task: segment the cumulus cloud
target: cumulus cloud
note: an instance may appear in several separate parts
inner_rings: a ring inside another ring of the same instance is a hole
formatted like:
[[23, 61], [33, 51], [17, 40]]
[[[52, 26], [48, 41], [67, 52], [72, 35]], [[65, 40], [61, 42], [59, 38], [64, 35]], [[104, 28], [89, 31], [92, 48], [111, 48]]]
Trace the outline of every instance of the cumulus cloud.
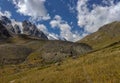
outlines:
[[[116, 0], [102, 0], [102, 4], [104, 4], [104, 5], [103, 7], [100, 3], [99, 5], [97, 4], [92, 4], [92, 5], [87, 2], [90, 0], [78, 0], [77, 4], [77, 8], [76, 8], [78, 12], [78, 17], [77, 15], [78, 20], [78, 24], [80, 27], [84, 27], [84, 30], [89, 33], [95, 32], [96, 31], [102, 26], [111, 22], [116, 21], [120, 21], [120, 1], [116, 3], [113, 2]], [[90, 9], [89, 10], [88, 5], [91, 5], [92, 9]]]
[[50, 19], [50, 17], [48, 13], [47, 12], [47, 8], [46, 10], [44, 3], [45, 5], [46, 0], [12, 0], [13, 4], [16, 6], [17, 10], [17, 12], [26, 16], [30, 16], [32, 19], [33, 20], [46, 20]]
[[53, 18], [55, 19], [51, 21], [50, 24], [52, 28], [59, 28], [60, 30], [60, 37], [67, 39], [69, 41], [76, 41], [80, 39], [81, 37], [78, 33], [74, 33], [71, 31], [71, 27], [66, 21], [62, 20], [62, 18], [58, 15], [57, 15]]
[[58, 40], [59, 38], [59, 36], [58, 35], [54, 33], [50, 33], [47, 28], [44, 24], [38, 24], [37, 27], [40, 31], [44, 32], [46, 36], [47, 36], [49, 40]]

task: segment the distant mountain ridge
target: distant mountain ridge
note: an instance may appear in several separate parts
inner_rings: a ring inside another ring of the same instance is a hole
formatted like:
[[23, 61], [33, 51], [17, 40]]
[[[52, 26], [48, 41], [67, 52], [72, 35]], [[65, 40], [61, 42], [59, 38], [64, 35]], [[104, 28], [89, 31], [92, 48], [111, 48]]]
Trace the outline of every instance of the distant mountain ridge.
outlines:
[[113, 22], [109, 24], [105, 25], [98, 30], [98, 31], [91, 34], [87, 36], [79, 41], [78, 42], [84, 43], [83, 42], [93, 47], [94, 48], [102, 48], [108, 46], [113, 43], [120, 41], [120, 22], [118, 21], [114, 21], [116, 22]]
[[[13, 35], [17, 34], [21, 34], [29, 35], [35, 37], [37, 37], [41, 39], [48, 39], [46, 35], [36, 27], [37, 26], [28, 21], [24, 21], [20, 24], [22, 24], [22, 29], [23, 27], [22, 31], [20, 27], [18, 24], [14, 24], [14, 27], [11, 20], [5, 16], [1, 16], [1, 17], [0, 21], [3, 26], [6, 27], [7, 30]], [[23, 32], [24, 33], [22, 33], [22, 32]]]
[[58, 37], [56, 37], [54, 35], [47, 33], [45, 33], [39, 29], [38, 28], [36, 25], [29, 21], [25, 20], [23, 22], [19, 22], [18, 24], [18, 22], [14, 20], [14, 21], [10, 19], [5, 16], [0, 16], [0, 21], [2, 25], [3, 23], [3, 26], [7, 28], [12, 35], [19, 34], [24, 34], [29, 35], [35, 37], [37, 37], [41, 39], [50, 40], [57, 40], [68, 41], [64, 38]]

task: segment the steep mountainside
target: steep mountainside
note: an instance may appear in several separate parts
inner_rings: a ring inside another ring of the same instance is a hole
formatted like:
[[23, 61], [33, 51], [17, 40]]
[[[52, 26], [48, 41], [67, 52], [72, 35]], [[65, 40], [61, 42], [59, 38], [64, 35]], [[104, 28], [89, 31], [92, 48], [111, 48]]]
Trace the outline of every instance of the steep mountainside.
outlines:
[[91, 51], [92, 49], [91, 47], [86, 44], [82, 44], [82, 43], [79, 44], [70, 42], [56, 41], [44, 40], [36, 39], [29, 37], [28, 36], [24, 37], [25, 35], [21, 36], [17, 36], [12, 38], [9, 38], [7, 41], [9, 42], [2, 44], [0, 44], [0, 60], [3, 62], [0, 62], [0, 64], [13, 64], [20, 63], [24, 61], [30, 64], [31, 62], [34, 65], [44, 63], [54, 63], [63, 61], [65, 58], [70, 57], [78, 57], [78, 55], [86, 54], [87, 53]]
[[0, 23], [0, 38], [1, 40], [7, 38], [11, 37], [11, 36], [7, 29], [3, 26], [1, 22]]
[[23, 34], [35, 37], [38, 37], [40, 39], [46, 39], [47, 40], [48, 39], [46, 35], [36, 27], [37, 26], [28, 21], [23, 21], [21, 24], [21, 26], [16, 22], [13, 23], [10, 19], [5, 16], [0, 16], [0, 21], [3, 26], [7, 28], [6, 29], [10, 32], [10, 34], [14, 36], [14, 35], [19, 34]]
[[3, 26], [8, 30], [11, 35], [15, 34], [15, 31], [13, 25], [12, 27], [12, 23], [10, 19], [5, 16], [0, 16], [0, 21]]
[[[10, 27], [8, 27], [1, 22], [0, 25], [0, 63], [1, 65], [8, 64], [16, 64], [24, 62], [31, 64], [30, 63], [36, 64], [35, 65], [39, 63], [39, 64], [46, 63], [52, 63], [59, 62], [66, 58], [67, 57], [78, 57], [76, 56], [81, 55], [91, 51], [92, 49], [91, 47], [86, 44], [82, 43], [76, 43], [61, 41], [53, 41], [47, 40], [47, 38], [44, 34], [43, 32], [39, 33], [38, 34], [38, 29], [36, 29], [35, 25], [33, 25], [30, 23], [26, 21], [23, 23], [24, 29], [23, 28], [24, 34], [13, 34], [10, 29]], [[19, 29], [17, 28], [16, 27], [17, 31], [15, 32], [19, 33]], [[4, 40], [4, 41], [1, 40], [5, 39]], [[11, 28], [13, 28], [12, 26]]]
[[86, 43], [96, 49], [105, 47], [113, 43], [120, 41], [120, 22], [116, 22], [118, 21], [111, 23], [104, 26], [99, 29], [98, 31], [87, 36], [81, 40], [77, 42], [81, 42], [82, 44], [82, 42]]
[[[5, 83], [120, 83], [120, 46], [120, 42], [117, 43], [106, 48], [102, 49], [98, 51], [92, 52], [84, 55], [77, 58], [68, 58], [61, 63], [60, 64], [58, 63], [53, 64], [41, 65], [37, 66], [37, 64], [33, 65], [30, 62], [29, 66], [27, 66], [24, 64], [15, 65], [7, 66], [0, 66], [0, 82]], [[37, 59], [38, 58], [34, 59], [37, 60]]]
[[24, 21], [22, 22], [23, 30], [23, 34], [24, 34], [36, 37], [43, 39], [48, 39], [46, 35], [36, 27], [37, 26], [28, 21]]
[[35, 25], [35, 24], [29, 21], [25, 20], [23, 22], [19, 22], [15, 20], [12, 19], [12, 20], [6, 17], [7, 16], [1, 16], [0, 14], [0, 21], [4, 26], [5, 27], [7, 28], [12, 35], [17, 34], [25, 34], [30, 36], [37, 37], [40, 39], [53, 40], [58, 40], [67, 41], [64, 37], [56, 36], [52, 35], [54, 34], [45, 33], [39, 29], [42, 28]]

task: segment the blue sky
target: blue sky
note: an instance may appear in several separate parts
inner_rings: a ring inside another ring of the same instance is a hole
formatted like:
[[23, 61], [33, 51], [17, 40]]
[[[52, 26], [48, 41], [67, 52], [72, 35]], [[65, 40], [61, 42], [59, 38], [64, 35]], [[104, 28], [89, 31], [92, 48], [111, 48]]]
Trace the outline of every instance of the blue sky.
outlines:
[[70, 41], [76, 41], [82, 38], [87, 35], [96, 31], [102, 26], [111, 22], [116, 21], [120, 21], [120, 0], [0, 0], [0, 12], [4, 15], [6, 11], [12, 15], [8, 17], [16, 20], [19, 22], [23, 21], [24, 20], [29, 20], [36, 24], [41, 30], [48, 34], [50, 34], [54, 36], [59, 37], [65, 38]]

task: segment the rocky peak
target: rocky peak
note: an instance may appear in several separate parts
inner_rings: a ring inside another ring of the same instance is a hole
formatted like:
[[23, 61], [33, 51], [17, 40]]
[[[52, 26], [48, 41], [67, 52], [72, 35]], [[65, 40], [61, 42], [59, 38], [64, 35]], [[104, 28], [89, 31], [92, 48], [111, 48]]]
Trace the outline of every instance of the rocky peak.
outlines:
[[1, 25], [2, 25], [8, 30], [11, 35], [16, 33], [15, 32], [13, 25], [12, 27], [12, 23], [10, 19], [5, 16], [1, 16], [0, 19]]
[[3, 25], [0, 21], [0, 39], [3, 39], [11, 37], [10, 33], [8, 31]]
[[23, 29], [23, 33], [27, 35], [33, 36], [37, 37], [41, 39], [48, 39], [46, 35], [36, 27], [36, 25], [31, 23], [31, 22], [25, 20], [25, 21], [22, 22]]
[[11, 24], [11, 20], [5, 16], [1, 16], [0, 19], [2, 23], [2, 24], [7, 25], [7, 24]]
[[0, 20], [1, 24], [2, 25], [8, 30], [11, 35], [20, 34], [30, 35], [31, 36], [37, 37], [41, 39], [48, 39], [46, 35], [41, 31], [37, 28], [35, 24], [33, 24], [30, 22], [26, 20], [22, 22], [23, 32], [23, 34], [22, 32], [19, 25], [18, 26], [17, 22], [13, 23], [10, 19], [5, 16], [0, 16]]

